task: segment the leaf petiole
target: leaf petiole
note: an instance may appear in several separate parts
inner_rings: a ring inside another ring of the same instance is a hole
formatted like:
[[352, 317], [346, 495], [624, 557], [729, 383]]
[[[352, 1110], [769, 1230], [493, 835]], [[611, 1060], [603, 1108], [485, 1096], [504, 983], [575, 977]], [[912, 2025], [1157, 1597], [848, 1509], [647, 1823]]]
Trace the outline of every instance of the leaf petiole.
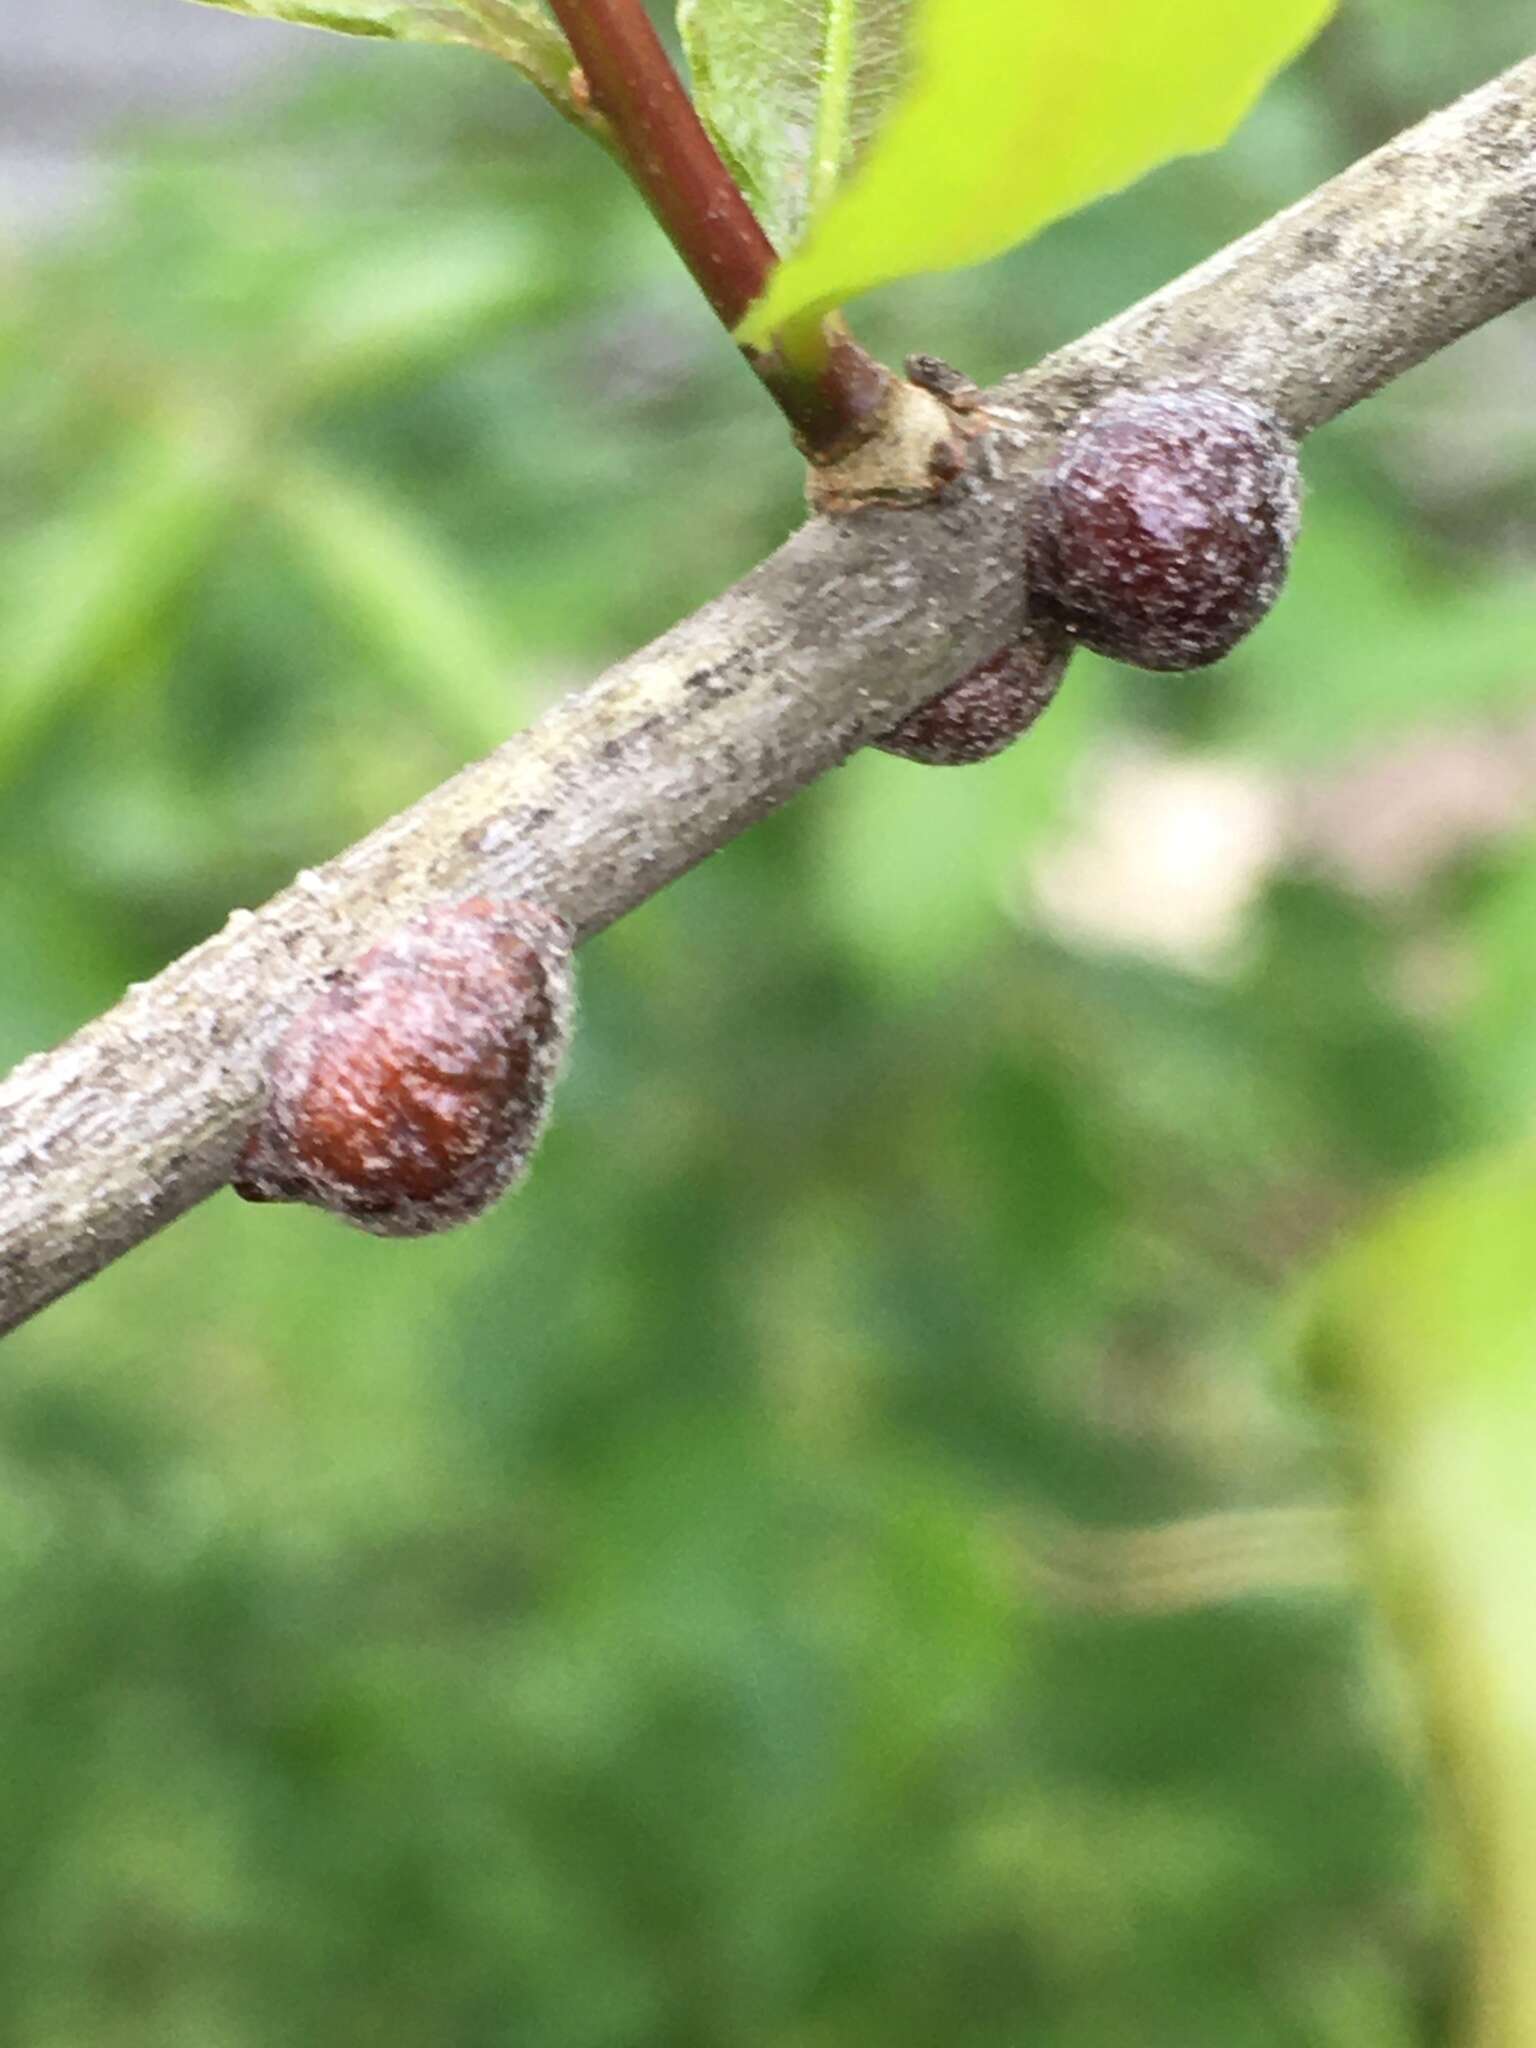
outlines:
[[[764, 292], [778, 256], [704, 126], [640, 0], [548, 0], [585, 78], [594, 109], [605, 119], [629, 174], [726, 329], [733, 331]], [[801, 320], [744, 355], [789, 421], [802, 450], [812, 462], [833, 461], [868, 438], [878, 422], [892, 375], [865, 353], [839, 323]]]

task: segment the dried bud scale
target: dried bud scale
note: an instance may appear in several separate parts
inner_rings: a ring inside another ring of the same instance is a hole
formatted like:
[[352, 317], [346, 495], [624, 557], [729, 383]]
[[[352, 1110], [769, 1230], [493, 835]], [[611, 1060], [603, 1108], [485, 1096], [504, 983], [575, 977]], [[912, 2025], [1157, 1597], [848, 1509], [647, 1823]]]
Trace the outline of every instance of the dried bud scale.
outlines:
[[417, 1236], [448, 1228], [477, 1216], [523, 1173], [537, 1142], [569, 1034], [572, 1005], [571, 932], [560, 918], [531, 901], [495, 901], [482, 897], [432, 910], [410, 922], [340, 975], [290, 1025], [268, 1065], [268, 1102], [241, 1158], [234, 1190], [246, 1200], [310, 1202], [380, 1236]]
[[904, 368], [908, 381], [940, 398], [952, 413], [970, 414], [982, 411], [985, 395], [975, 382], [941, 358], [927, 353], [914, 353], [906, 356]]
[[928, 765], [969, 765], [1000, 754], [1037, 720], [1054, 698], [1072, 651], [1071, 641], [1057, 628], [1032, 626], [1016, 641], [975, 666], [958, 681], [922, 705], [873, 743], [880, 750]]
[[1299, 524], [1300, 484], [1295, 445], [1275, 420], [1251, 402], [1215, 389], [1174, 386], [1116, 395], [1084, 415], [1065, 439], [1045, 480], [1031, 576], [1034, 589], [1072, 635], [1100, 653], [1143, 668], [1168, 672], [1201, 667], [1224, 657], [1266, 613], [1280, 592]]

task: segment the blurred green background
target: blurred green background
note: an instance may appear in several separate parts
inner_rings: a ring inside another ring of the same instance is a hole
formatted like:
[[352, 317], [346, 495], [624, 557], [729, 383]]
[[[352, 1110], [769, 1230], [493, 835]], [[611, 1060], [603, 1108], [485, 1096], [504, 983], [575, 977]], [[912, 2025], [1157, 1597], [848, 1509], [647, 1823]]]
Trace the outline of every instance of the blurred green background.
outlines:
[[[1410, 1674], [1388, 1654], [1349, 1539], [1358, 1417], [1314, 1411], [1280, 1356], [1290, 1291], [1339, 1231], [1438, 1161], [1525, 1132], [1536, 1108], [1536, 576], [1536, 320], [1515, 316], [1405, 379], [1308, 448], [1309, 514], [1290, 587], [1272, 622], [1217, 671], [1155, 680], [1080, 656], [1062, 701], [1013, 756], [955, 774], [864, 756], [587, 949], [576, 1055], [532, 1183], [481, 1226], [437, 1242], [390, 1244], [223, 1195], [6, 1342], [0, 1391], [0, 2037], [28, 2048], [936, 2048], [1415, 2048], [1453, 2040], [1474, 1914], [1440, 1832]], [[172, 133], [123, 136], [113, 197], [67, 233], [0, 257], [0, 1062], [48, 1044], [745, 571], [796, 522], [800, 481], [778, 425], [610, 166], [490, 62], [378, 45]], [[1530, 46], [1527, 7], [1357, 3], [1218, 158], [1176, 166], [992, 268], [886, 293], [858, 317], [879, 350], [933, 349], [985, 380], [1073, 337]]]

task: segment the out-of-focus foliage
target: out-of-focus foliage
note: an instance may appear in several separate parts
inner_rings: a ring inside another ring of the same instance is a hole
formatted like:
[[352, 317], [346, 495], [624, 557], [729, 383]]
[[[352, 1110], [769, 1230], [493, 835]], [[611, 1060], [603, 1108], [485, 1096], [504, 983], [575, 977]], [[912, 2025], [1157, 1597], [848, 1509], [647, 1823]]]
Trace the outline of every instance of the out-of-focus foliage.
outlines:
[[[0, 2034], [29, 2048], [868, 2048], [1427, 2048], [1450, 2041], [1459, 1923], [1368, 1600], [1291, 1540], [1348, 1499], [1331, 1432], [1268, 1367], [1275, 1303], [1336, 1230], [1442, 1158], [1527, 1129], [1536, 1103], [1529, 909], [1536, 891], [1535, 327], [1513, 319], [1402, 382], [1308, 450], [1309, 519], [1287, 597], [1238, 657], [1189, 680], [1128, 676], [1083, 657], [1039, 734], [995, 765], [951, 774], [863, 757], [585, 950], [583, 1027], [553, 1131], [528, 1189], [473, 1231], [405, 1246], [222, 1196], [5, 1343], [0, 1381]], [[338, 84], [181, 144], [146, 143], [101, 220], [6, 272], [0, 345], [0, 1057], [42, 1046], [748, 567], [798, 516], [782, 431], [605, 162], [496, 69], [379, 45]], [[1081, 331], [1523, 48], [1524, 10], [1408, 0], [1333, 28], [1222, 158], [1174, 168], [989, 272], [889, 296], [863, 329], [881, 348], [931, 347], [985, 377]]]
[[1476, 1872], [1468, 1920], [1475, 1961], [1478, 2048], [1520, 2044], [1536, 2032], [1536, 1953], [1528, 1936], [1536, 1899], [1536, 1651], [1530, 1624], [1536, 1601], [1536, 1291], [1530, 1254], [1536, 1207], [1536, 1151], [1527, 1140], [1432, 1175], [1329, 1261], [1311, 1290], [1302, 1351], [1315, 1385], [1354, 1423], [1370, 1554], [1390, 1613], [1428, 1699], [1435, 1746], [1469, 1869]]

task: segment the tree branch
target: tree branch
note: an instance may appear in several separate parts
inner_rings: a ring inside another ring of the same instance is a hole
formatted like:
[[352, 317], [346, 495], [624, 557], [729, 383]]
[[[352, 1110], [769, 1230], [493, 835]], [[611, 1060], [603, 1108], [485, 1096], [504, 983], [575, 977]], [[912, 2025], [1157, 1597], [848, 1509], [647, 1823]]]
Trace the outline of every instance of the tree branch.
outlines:
[[265, 1056], [321, 979], [429, 903], [476, 893], [535, 896], [589, 936], [640, 903], [986, 656], [1019, 625], [1021, 537], [1034, 479], [1076, 412], [1120, 386], [1190, 373], [1261, 400], [1302, 434], [1536, 290], [1536, 58], [1414, 129], [1209, 263], [990, 395], [998, 428], [976, 444], [972, 471], [939, 505], [813, 520], [739, 585], [316, 873], [306, 873], [259, 912], [236, 911], [223, 930], [54, 1052], [30, 1059], [0, 1087], [0, 1331], [11, 1328], [224, 1184], [261, 1099]]

